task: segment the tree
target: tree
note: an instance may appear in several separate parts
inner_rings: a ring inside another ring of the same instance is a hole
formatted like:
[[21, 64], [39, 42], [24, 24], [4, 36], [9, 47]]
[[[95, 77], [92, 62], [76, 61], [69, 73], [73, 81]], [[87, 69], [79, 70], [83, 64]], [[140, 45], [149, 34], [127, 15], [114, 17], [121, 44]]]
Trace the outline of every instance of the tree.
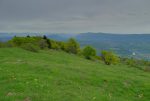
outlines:
[[66, 44], [66, 51], [70, 53], [77, 54], [79, 52], [80, 48], [79, 44], [77, 43], [75, 39], [71, 38], [70, 38]]
[[117, 64], [119, 61], [120, 60], [118, 56], [112, 52], [103, 50], [101, 53], [102, 60], [106, 63], [105, 64], [109, 65], [113, 64]]
[[46, 35], [45, 36], [44, 34], [43, 39], [46, 40], [47, 44], [48, 44], [48, 48], [52, 48], [51, 40], [48, 39]]
[[86, 46], [83, 50], [82, 52], [83, 56], [87, 59], [91, 59], [91, 57], [96, 56], [96, 50], [90, 46]]
[[29, 34], [25, 37], [30, 38], [30, 35]]
[[43, 35], [43, 39], [47, 40], [48, 39], [46, 35]]

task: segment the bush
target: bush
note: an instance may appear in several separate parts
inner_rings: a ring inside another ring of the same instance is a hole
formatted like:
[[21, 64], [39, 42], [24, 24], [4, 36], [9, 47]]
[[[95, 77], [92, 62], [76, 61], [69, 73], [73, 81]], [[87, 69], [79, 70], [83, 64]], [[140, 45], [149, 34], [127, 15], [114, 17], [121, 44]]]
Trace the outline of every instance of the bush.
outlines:
[[148, 71], [150, 71], [150, 62], [147, 60], [138, 59], [134, 58], [121, 58], [121, 62], [127, 65], [137, 68], [141, 70]]
[[69, 53], [78, 54], [79, 50], [80, 50], [80, 46], [76, 41], [75, 39], [71, 38], [70, 38], [66, 44], [66, 46], [65, 50]]
[[47, 39], [46, 38], [47, 45], [48, 43], [48, 48], [51, 49], [52, 45], [51, 44], [51, 40]]
[[83, 56], [87, 59], [91, 59], [92, 57], [96, 56], [96, 50], [90, 46], [86, 46], [83, 50], [82, 52]]
[[22, 48], [29, 51], [34, 52], [38, 52], [39, 51], [39, 47], [35, 45], [30, 43], [25, 43], [27, 44], [24, 44], [20, 47]]
[[145, 67], [144, 71], [149, 72], [150, 72], [150, 67]]
[[10, 42], [6, 42], [5, 44], [4, 42], [4, 47], [14, 47], [14, 44]]
[[4, 43], [0, 42], [0, 48], [3, 48], [4, 47]]
[[138, 65], [137, 64], [137, 61], [136, 60], [131, 58], [132, 59], [126, 59], [126, 61], [125, 61], [127, 65], [134, 66]]
[[30, 36], [26, 37], [14, 37], [11, 41], [10, 39], [9, 44], [13, 45], [15, 47], [21, 47], [27, 44], [28, 46], [28, 43], [31, 47], [31, 43], [32, 44], [39, 47], [41, 49], [49, 48], [50, 46], [49, 40], [47, 39], [43, 39], [43, 38], [39, 36], [38, 38], [38, 36], [34, 37], [28, 37]]
[[61, 45], [60, 47], [59, 42], [51, 40], [51, 48], [56, 50], [60, 50], [61, 49]]
[[47, 46], [49, 49], [52, 48], [51, 42], [52, 41], [48, 39], [46, 35], [44, 35], [43, 38], [46, 42], [48, 46]]
[[109, 65], [113, 64], [117, 64], [120, 60], [119, 57], [115, 54], [111, 52], [107, 51], [102, 51], [101, 54], [102, 60], [103, 60], [105, 64]]
[[46, 40], [42, 39], [41, 40], [40, 39], [38, 43], [41, 50], [42, 49], [48, 48], [48, 45]]

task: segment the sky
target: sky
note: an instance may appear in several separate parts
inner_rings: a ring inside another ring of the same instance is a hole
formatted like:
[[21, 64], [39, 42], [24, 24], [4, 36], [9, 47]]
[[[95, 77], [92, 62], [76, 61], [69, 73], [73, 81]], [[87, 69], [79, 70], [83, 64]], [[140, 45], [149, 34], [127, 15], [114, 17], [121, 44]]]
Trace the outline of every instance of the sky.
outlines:
[[73, 33], [94, 32], [118, 33], [150, 33], [150, 0], [0, 0], [0, 32], [44, 32], [67, 33]]

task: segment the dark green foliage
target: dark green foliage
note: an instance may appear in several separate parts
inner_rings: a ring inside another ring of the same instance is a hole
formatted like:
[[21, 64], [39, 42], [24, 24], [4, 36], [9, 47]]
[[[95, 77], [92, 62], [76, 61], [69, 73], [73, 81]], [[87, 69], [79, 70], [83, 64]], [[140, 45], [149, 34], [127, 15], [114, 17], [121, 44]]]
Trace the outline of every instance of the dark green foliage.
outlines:
[[137, 62], [135, 59], [131, 58], [132, 59], [127, 58], [125, 59], [124, 60], [125, 64], [132, 66], [136, 66]]
[[28, 38], [30, 38], [30, 35], [27, 35]]
[[106, 63], [105, 64], [109, 65], [114, 64], [115, 64], [119, 63], [119, 59], [120, 60], [118, 56], [112, 52], [106, 51], [103, 50], [101, 53], [102, 60]]
[[90, 58], [96, 56], [96, 50], [90, 46], [86, 46], [82, 51], [83, 56], [87, 59], [92, 59]]
[[14, 47], [14, 45], [12, 43], [8, 42], [0, 42], [0, 48], [10, 47]]
[[77, 43], [75, 39], [71, 38], [70, 38], [66, 44], [66, 51], [69, 53], [77, 54], [78, 53], [80, 49], [80, 45]]
[[45, 36], [44, 34], [43, 39], [47, 40], [48, 39], [46, 35]]
[[149, 72], [150, 72], [150, 66], [146, 66], [148, 67], [145, 67], [144, 71]]
[[66, 51], [66, 45], [68, 45], [64, 42], [58, 41], [53, 41], [52, 46], [53, 44], [53, 49]]
[[126, 64], [124, 65], [128, 65], [134, 67], [135, 67], [142, 70], [149, 71], [150, 69], [150, 62], [145, 60], [141, 60], [132, 58], [121, 58], [121, 63]]
[[61, 48], [60, 43], [57, 41], [51, 40], [51, 48], [56, 50], [60, 50]]
[[43, 38], [46, 42], [48, 46], [49, 49], [52, 48], [52, 44], [50, 38], [49, 40], [45, 34], [43, 37]]
[[0, 42], [0, 48], [4, 47], [4, 43]]
[[46, 39], [47, 45], [48, 43], [48, 45], [49, 50], [52, 46], [51, 41], [50, 39]]
[[14, 47], [14, 44], [10, 42], [5, 42], [4, 45], [4, 47]]
[[21, 47], [25, 44], [31, 44], [40, 48], [41, 49], [47, 48], [48, 46], [47, 41], [45, 40], [41, 37], [14, 37], [13, 39], [9, 41], [9, 44], [11, 44], [16, 47]]
[[35, 37], [30, 37], [29, 35], [26, 37], [19, 37], [15, 36], [12, 40], [8, 41], [7, 45], [10, 47], [10, 46], [13, 47], [21, 47], [27, 44], [33, 45], [40, 48], [40, 49], [44, 49], [48, 48], [50, 49], [61, 50], [65, 51], [69, 53], [77, 54], [79, 52], [80, 48], [78, 43], [73, 39], [72, 38], [70, 39], [69, 40], [67, 43], [59, 41], [52, 40], [48, 39], [45, 35], [42, 37], [37, 36]]
[[39, 47], [35, 45], [34, 45], [31, 43], [28, 43], [24, 44], [20, 47], [22, 48], [29, 51], [34, 52], [38, 52], [39, 51]]
[[59, 43], [61, 50], [65, 51], [65, 49], [66, 43], [62, 42], [59, 42]]
[[99, 56], [95, 56], [95, 59], [102, 61], [102, 58]]
[[38, 44], [39, 42], [39, 47], [42, 49], [48, 48], [48, 45], [46, 40], [42, 39], [40, 40], [39, 40]]
[[30, 38], [26, 37], [14, 37], [13, 39], [8, 42], [12, 44], [17, 47], [18, 47], [24, 44], [29, 43], [36, 44], [38, 43], [36, 43], [39, 38], [40, 37], [34, 37]]
[[23, 39], [25, 38], [17, 37], [16, 36], [11, 40], [8, 42], [12, 44], [15, 46], [20, 46], [24, 43], [25, 43]]
[[16, 47], [21, 47], [25, 44], [29, 44], [28, 43], [35, 45], [35, 46], [40, 48], [41, 49], [47, 49], [45, 48], [60, 50], [65, 50], [65, 46], [67, 45], [63, 42], [56, 41], [48, 39], [46, 36], [41, 37], [35, 36], [37, 37], [16, 37], [15, 35], [15, 37], [7, 43], [11, 44], [11, 46]]

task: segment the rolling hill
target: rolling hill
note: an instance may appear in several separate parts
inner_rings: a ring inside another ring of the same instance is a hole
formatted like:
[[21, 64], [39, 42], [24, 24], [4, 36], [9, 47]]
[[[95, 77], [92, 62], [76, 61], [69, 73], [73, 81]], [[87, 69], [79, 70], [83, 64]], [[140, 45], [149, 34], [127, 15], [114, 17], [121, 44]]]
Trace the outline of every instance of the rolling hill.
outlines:
[[[149, 46], [150, 40], [150, 35], [148, 34], [115, 34], [99, 33], [83, 33], [78, 35], [77, 34], [76, 38], [81, 45], [81, 46], [90, 45], [94, 47], [98, 50], [98, 53], [101, 50], [110, 50], [114, 51], [121, 56], [130, 57], [132, 57], [142, 59], [149, 59], [150, 61], [150, 44]], [[133, 54], [133, 53], [135, 53], [134, 57]]]
[[[48, 38], [55, 39], [53, 40], [65, 41], [72, 37], [74, 38], [80, 43], [81, 47], [83, 47], [87, 45], [90, 45], [96, 48], [98, 53], [99, 54], [101, 50], [111, 50], [115, 52], [121, 56], [126, 57], [134, 57], [134, 58], [150, 60], [150, 44], [149, 46], [150, 40], [150, 34], [120, 34], [102, 33], [92, 33], [88, 32], [90, 33], [72, 34], [65, 34], [45, 33], [45, 34]], [[0, 41], [5, 41], [10, 40], [13, 36], [17, 35], [18, 36], [25, 36], [29, 34], [29, 35], [33, 36], [44, 35], [44, 34], [36, 33], [0, 33]]]
[[65, 53], [61, 51], [57, 51], [51, 50], [40, 51], [39, 53], [35, 53], [27, 51], [17, 48], [0, 48], [0, 101], [150, 101], [150, 74], [139, 69], [120, 64], [118, 65], [114, 65], [108, 66], [101, 63], [90, 61], [74, 55]]

